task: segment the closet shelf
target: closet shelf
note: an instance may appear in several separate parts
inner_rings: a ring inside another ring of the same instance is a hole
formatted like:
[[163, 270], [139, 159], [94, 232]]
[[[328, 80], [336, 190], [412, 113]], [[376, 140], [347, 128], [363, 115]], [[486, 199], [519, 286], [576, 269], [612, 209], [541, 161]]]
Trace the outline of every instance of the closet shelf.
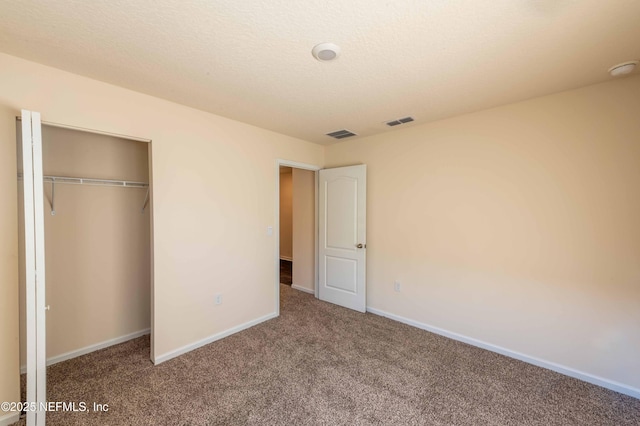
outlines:
[[[149, 199], [149, 183], [132, 181], [89, 178], [70, 177], [60, 176], [43, 176], [43, 182], [51, 182], [51, 215], [56, 216], [55, 203], [55, 184], [93, 185], [96, 186], [124, 187], [131, 188], [147, 188], [141, 211], [144, 213], [146, 207]], [[18, 179], [23, 180], [23, 174], [18, 172]]]
[[[46, 182], [65, 184], [91, 185], [102, 186], [130, 187], [133, 188], [145, 188], [149, 186], [149, 184], [144, 182], [129, 181], [123, 180], [113, 180], [107, 179], [85, 178], [71, 177], [57, 176], [43, 176], [43, 181]], [[18, 174], [19, 179], [23, 178], [23, 174]]]

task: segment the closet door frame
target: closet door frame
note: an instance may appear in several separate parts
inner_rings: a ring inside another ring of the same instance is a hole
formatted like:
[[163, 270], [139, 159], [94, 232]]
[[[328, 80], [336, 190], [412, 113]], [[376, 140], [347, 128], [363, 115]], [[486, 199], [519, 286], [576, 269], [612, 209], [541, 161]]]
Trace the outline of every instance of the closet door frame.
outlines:
[[147, 207], [150, 211], [151, 260], [151, 298], [150, 302], [151, 348], [150, 358], [153, 360], [154, 321], [153, 314], [154, 281], [153, 276], [153, 225], [152, 204], [151, 140], [114, 133], [43, 121], [39, 112], [21, 110], [21, 116], [23, 171], [25, 237], [26, 325], [27, 384], [26, 401], [32, 404], [27, 411], [27, 426], [44, 426], [46, 419], [46, 405], [47, 401], [46, 392], [46, 314], [49, 308], [46, 304], [44, 217], [44, 189], [42, 153], [42, 125], [117, 137], [123, 139], [149, 143], [148, 153], [149, 157], [149, 197]]

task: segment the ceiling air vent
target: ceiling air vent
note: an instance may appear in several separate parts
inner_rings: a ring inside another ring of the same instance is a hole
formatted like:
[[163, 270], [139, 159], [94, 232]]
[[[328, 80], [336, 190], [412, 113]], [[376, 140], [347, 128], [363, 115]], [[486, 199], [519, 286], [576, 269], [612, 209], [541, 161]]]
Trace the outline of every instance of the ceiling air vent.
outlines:
[[345, 129], [336, 131], [333, 132], [325, 134], [336, 139], [341, 139], [349, 137], [356, 136], [356, 134], [348, 130]]
[[386, 123], [389, 127], [396, 126], [402, 124], [408, 123], [413, 121], [415, 120], [411, 117], [405, 117], [403, 118], [387, 122]]

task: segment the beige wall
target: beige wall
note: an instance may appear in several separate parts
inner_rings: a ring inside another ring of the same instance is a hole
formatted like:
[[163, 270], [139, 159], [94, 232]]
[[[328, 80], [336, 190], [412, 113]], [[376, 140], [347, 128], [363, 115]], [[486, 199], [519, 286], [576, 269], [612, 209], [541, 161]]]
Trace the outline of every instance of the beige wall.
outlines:
[[[16, 154], [15, 131], [16, 125], [15, 114], [7, 114], [6, 108], [0, 107], [0, 186], [0, 193], [4, 200], [0, 204], [0, 402], [7, 401], [20, 401], [19, 368], [19, 343], [18, 320], [19, 312], [18, 261], [18, 238]], [[4, 413], [0, 408], [0, 419]]]
[[315, 172], [301, 169], [293, 168], [293, 175], [293, 286], [313, 292], [315, 287], [315, 198]]
[[280, 186], [279, 223], [280, 229], [279, 233], [280, 237], [279, 241], [280, 247], [280, 259], [292, 260], [293, 256], [293, 185], [291, 167], [280, 167]]
[[[169, 355], [182, 348], [230, 329], [273, 314], [276, 306], [273, 263], [276, 252], [275, 237], [267, 235], [267, 226], [274, 226], [276, 176], [273, 172], [277, 159], [282, 158], [321, 166], [324, 161], [323, 147], [190, 108], [9, 56], [0, 53], [0, 190], [5, 200], [0, 207], [0, 313], [1, 359], [0, 400], [18, 400], [18, 333], [17, 214], [15, 143], [15, 117], [22, 108], [41, 111], [43, 120], [152, 139], [153, 213], [154, 236], [153, 240], [154, 288], [152, 312], [153, 348], [156, 358]], [[223, 304], [214, 305], [215, 294], [223, 294]]]
[[[47, 359], [147, 329], [150, 325], [150, 247], [149, 210], [140, 211], [147, 191], [143, 188], [122, 188], [57, 184], [55, 190], [56, 216], [51, 215], [51, 183], [45, 185], [45, 233], [48, 313], [47, 318]], [[44, 126], [42, 130], [43, 146], [43, 168], [46, 175], [84, 177], [148, 182], [148, 143], [134, 141], [59, 128]], [[24, 259], [23, 246], [19, 245], [20, 306], [25, 307]], [[21, 345], [21, 365], [26, 365], [26, 321], [24, 309], [21, 309], [20, 327]], [[22, 214], [22, 187], [19, 185], [19, 235], [21, 244], [24, 237]], [[17, 166], [21, 170], [21, 159]]]
[[[640, 158], [640, 77], [632, 77], [436, 122], [330, 146], [326, 151], [327, 167], [366, 162], [368, 169], [367, 304], [371, 307], [635, 388], [640, 389]], [[401, 293], [393, 292], [393, 280], [401, 281]]]

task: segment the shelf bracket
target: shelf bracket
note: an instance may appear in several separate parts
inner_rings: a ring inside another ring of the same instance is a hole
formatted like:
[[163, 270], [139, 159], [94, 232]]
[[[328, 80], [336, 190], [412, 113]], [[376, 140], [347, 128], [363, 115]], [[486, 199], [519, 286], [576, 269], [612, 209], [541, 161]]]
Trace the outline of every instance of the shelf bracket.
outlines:
[[145, 208], [147, 205], [147, 204], [149, 197], [149, 192], [150, 188], [148, 186], [147, 189], [145, 197], [142, 208], [141, 213], [144, 214]]
[[51, 184], [52, 186], [51, 206], [51, 215], [54, 216], [56, 215], [55, 206], [55, 178], [52, 178]]

